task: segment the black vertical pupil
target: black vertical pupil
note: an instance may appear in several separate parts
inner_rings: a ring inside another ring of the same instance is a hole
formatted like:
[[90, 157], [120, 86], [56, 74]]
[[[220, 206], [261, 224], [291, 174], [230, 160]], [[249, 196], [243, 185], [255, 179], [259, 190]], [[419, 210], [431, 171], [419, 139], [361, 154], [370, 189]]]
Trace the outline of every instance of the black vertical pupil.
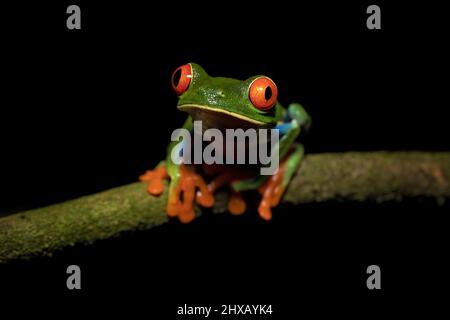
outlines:
[[265, 93], [265, 97], [266, 101], [270, 100], [270, 99], [272, 96], [272, 90], [270, 86], [266, 87]]
[[181, 77], [181, 73], [182, 73], [181, 69], [177, 69], [174, 74], [172, 80], [174, 86], [177, 87], [179, 83]]

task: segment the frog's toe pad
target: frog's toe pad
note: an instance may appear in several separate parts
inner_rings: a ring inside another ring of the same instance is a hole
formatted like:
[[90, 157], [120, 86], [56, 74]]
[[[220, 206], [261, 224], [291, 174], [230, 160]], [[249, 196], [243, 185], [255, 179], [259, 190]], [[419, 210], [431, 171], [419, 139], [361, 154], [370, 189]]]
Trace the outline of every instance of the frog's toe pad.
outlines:
[[259, 192], [261, 193], [262, 197], [258, 208], [258, 212], [261, 217], [266, 220], [271, 220], [272, 216], [271, 208], [276, 206], [279, 204], [285, 189], [285, 187], [283, 184], [283, 180], [286, 169], [286, 161], [283, 161], [280, 166], [278, 171], [272, 176], [259, 188]]
[[157, 196], [163, 193], [164, 189], [164, 185], [162, 181], [163, 180], [152, 180], [154, 181], [150, 181], [147, 189], [148, 193]]
[[270, 204], [267, 201], [263, 200], [262, 200], [258, 208], [258, 212], [261, 218], [268, 221], [272, 219], [272, 213]]
[[198, 190], [196, 194], [196, 202], [202, 206], [205, 207], [209, 208], [213, 206], [215, 202], [214, 195], [213, 197], [212, 193], [207, 190]]
[[163, 193], [164, 189], [164, 185], [163, 180], [168, 177], [168, 175], [166, 169], [164, 165], [161, 165], [153, 170], [149, 170], [144, 174], [139, 177], [140, 181], [147, 181], [148, 183], [147, 191], [151, 194], [157, 196]]
[[247, 206], [246, 203], [243, 198], [241, 193], [236, 193], [232, 194], [229, 200], [228, 205], [228, 210], [231, 214], [235, 215], [239, 215], [243, 214], [246, 210]]
[[180, 221], [180, 222], [184, 223], [188, 223], [192, 221], [196, 216], [194, 210], [190, 210], [192, 211], [184, 211], [179, 214], [178, 217]]

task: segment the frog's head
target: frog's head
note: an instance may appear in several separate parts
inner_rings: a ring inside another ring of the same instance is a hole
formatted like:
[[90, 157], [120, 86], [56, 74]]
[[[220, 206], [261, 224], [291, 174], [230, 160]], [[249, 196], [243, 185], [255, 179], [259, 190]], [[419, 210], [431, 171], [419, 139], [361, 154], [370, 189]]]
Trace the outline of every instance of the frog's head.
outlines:
[[271, 127], [275, 125], [281, 111], [281, 107], [277, 101], [277, 88], [275, 84], [270, 78], [263, 76], [255, 76], [243, 81], [229, 78], [217, 77], [210, 77], [203, 68], [196, 64], [190, 63], [177, 68], [172, 76], [172, 85], [179, 98], [178, 109], [188, 112], [194, 120], [203, 120], [203, 128], [216, 128], [259, 127]]

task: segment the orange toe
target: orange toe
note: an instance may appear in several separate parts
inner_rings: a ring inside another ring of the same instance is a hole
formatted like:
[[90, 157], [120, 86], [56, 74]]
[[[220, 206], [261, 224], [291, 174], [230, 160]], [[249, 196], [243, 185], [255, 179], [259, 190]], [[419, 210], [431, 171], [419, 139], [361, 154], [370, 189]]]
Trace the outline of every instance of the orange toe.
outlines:
[[271, 220], [272, 216], [271, 208], [277, 206], [281, 199], [284, 192], [284, 188], [282, 187], [282, 183], [286, 167], [286, 163], [284, 160], [281, 164], [277, 172], [272, 176], [258, 189], [262, 196], [258, 210], [259, 215], [266, 220]]
[[164, 189], [164, 187], [163, 180], [168, 177], [168, 176], [165, 165], [161, 165], [153, 170], [151, 170], [147, 171], [147, 172], [139, 177], [140, 181], [148, 181], [148, 186], [147, 191], [151, 194], [157, 196], [163, 193]]
[[232, 194], [228, 203], [228, 209], [230, 213], [234, 215], [238, 215], [243, 214], [246, 210], [247, 206], [241, 194], [236, 192]]
[[179, 215], [180, 209], [178, 204], [168, 201], [166, 208], [167, 215], [170, 217], [175, 217]]
[[262, 200], [258, 208], [258, 212], [259, 214], [263, 219], [268, 221], [272, 219], [272, 213], [270, 204], [266, 201]]
[[139, 180], [144, 182], [147, 181], [148, 181], [154, 177], [154, 173], [153, 170], [150, 170], [146, 172], [146, 173], [139, 176]]
[[148, 185], [147, 191], [151, 194], [156, 196], [162, 194], [164, 190], [164, 185], [161, 179], [156, 179], [158, 180], [151, 180]]
[[198, 190], [196, 194], [196, 202], [204, 207], [206, 207], [208, 208], [213, 206], [215, 201], [214, 198], [214, 197], [210, 191], [206, 192], [199, 190]]
[[191, 211], [182, 212], [182, 213], [178, 215], [180, 222], [184, 223], [188, 223], [192, 221], [195, 217], [195, 213], [193, 210]]

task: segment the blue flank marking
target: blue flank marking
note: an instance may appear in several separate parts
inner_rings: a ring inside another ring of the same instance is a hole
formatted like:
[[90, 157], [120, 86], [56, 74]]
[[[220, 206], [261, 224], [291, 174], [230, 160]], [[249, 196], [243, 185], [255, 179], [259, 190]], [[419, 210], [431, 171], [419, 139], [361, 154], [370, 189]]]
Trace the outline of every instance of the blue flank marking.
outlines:
[[276, 126], [276, 127], [274, 128], [279, 129], [279, 133], [282, 135], [287, 133], [292, 128], [292, 124], [289, 122], [285, 123], [283, 123]]

